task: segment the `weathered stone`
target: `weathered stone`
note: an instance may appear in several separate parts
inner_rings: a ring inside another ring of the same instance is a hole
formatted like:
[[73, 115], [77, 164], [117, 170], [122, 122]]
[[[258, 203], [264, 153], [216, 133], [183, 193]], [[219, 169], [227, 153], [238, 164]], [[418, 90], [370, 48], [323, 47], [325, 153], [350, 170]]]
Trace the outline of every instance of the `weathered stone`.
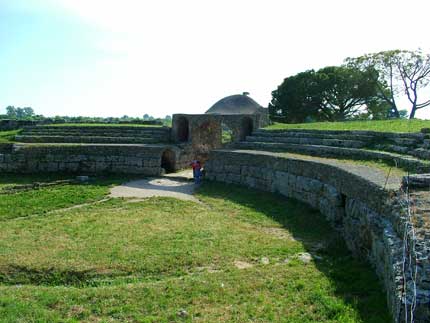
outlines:
[[310, 254], [306, 252], [302, 252], [304, 253], [299, 253], [297, 256], [298, 260], [299, 260], [305, 264], [307, 264], [311, 262], [312, 261], [312, 257], [311, 254]]
[[414, 174], [407, 176], [403, 177], [403, 181], [402, 182], [404, 186], [408, 186], [414, 188], [430, 188], [430, 174]]

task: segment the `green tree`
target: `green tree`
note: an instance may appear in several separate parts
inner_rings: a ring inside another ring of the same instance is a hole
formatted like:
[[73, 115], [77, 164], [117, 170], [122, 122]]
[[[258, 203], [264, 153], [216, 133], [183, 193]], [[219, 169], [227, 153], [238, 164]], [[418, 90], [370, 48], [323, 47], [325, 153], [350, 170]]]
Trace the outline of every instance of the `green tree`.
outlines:
[[430, 82], [430, 54], [424, 54], [421, 50], [413, 52], [411, 51], [400, 51], [397, 53], [395, 61], [404, 90], [411, 105], [410, 119], [415, 118], [416, 111], [430, 105], [430, 99], [419, 101], [418, 98], [419, 90], [427, 87]]
[[419, 101], [418, 96], [420, 90], [427, 87], [430, 81], [430, 55], [424, 53], [420, 50], [415, 51], [395, 50], [390, 50], [377, 53], [367, 54], [363, 56], [355, 58], [346, 58], [347, 65], [358, 68], [361, 70], [375, 69], [379, 74], [374, 74], [378, 79], [378, 84], [389, 89], [389, 91], [380, 90], [379, 97], [391, 105], [394, 117], [402, 117], [397, 107], [396, 100], [400, 95], [405, 94], [411, 105], [411, 112], [409, 118], [414, 119], [416, 111], [430, 105], [430, 99]]
[[323, 118], [318, 108], [319, 104], [316, 100], [317, 99], [316, 90], [316, 79], [314, 70], [309, 70], [286, 78], [283, 82], [276, 90], [272, 92], [272, 100], [269, 106], [269, 112], [272, 117], [282, 117], [286, 122], [297, 123], [304, 122], [308, 119], [318, 120], [322, 120]]
[[8, 118], [15, 119], [17, 117], [16, 108], [13, 106], [7, 106], [6, 109], [6, 114]]
[[19, 120], [26, 119], [32, 119], [35, 115], [34, 111], [31, 107], [27, 107], [21, 108], [19, 107], [9, 106], [7, 107], [6, 108], [6, 114], [8, 118], [13, 119], [21, 119]]
[[269, 111], [272, 116], [281, 116], [285, 118], [287, 122], [304, 122], [308, 119], [317, 120], [337, 121], [342, 120], [351, 119], [362, 111], [371, 100], [376, 100], [378, 89], [374, 75], [375, 71], [370, 69], [366, 71], [362, 71], [358, 69], [345, 66], [332, 66], [323, 68], [317, 71], [311, 70], [286, 78], [282, 84], [276, 90], [272, 92], [272, 100], [269, 106]]
[[33, 108], [29, 107], [24, 107], [23, 109], [23, 113], [24, 117], [29, 118], [33, 117], [35, 114]]
[[377, 96], [378, 91], [375, 79], [373, 75], [374, 70], [360, 71], [360, 70], [344, 66], [335, 66], [322, 68], [316, 73], [317, 79], [317, 92], [320, 97], [320, 110], [327, 120], [333, 121], [349, 119], [359, 112], [369, 101]]
[[345, 61], [348, 67], [359, 69], [364, 72], [366, 71], [373, 70], [377, 72], [372, 74], [378, 87], [378, 97], [391, 106], [391, 116], [397, 118], [401, 117], [400, 116], [395, 97], [399, 94], [400, 90], [396, 83], [396, 68], [392, 55], [387, 52], [379, 52], [381, 53], [369, 54], [355, 58], [347, 58]]

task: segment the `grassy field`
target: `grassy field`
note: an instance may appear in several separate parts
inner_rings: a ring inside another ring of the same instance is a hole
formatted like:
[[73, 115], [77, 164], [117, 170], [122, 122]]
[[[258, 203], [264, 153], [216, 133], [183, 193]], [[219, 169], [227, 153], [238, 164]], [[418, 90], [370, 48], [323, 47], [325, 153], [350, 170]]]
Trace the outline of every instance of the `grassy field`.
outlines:
[[297, 124], [292, 124], [276, 123], [267, 127], [268, 130], [291, 129], [303, 129], [326, 130], [365, 130], [383, 132], [420, 132], [422, 128], [430, 128], [430, 120], [420, 120], [417, 119], [413, 120], [385, 120], [363, 121], [330, 122], [321, 122]]
[[37, 176], [31, 175], [7, 175], [3, 174], [0, 178], [0, 222], [19, 217], [24, 217], [32, 215], [38, 215], [58, 209], [64, 208], [79, 204], [94, 202], [103, 199], [109, 193], [109, 189], [112, 185], [121, 183], [125, 178], [96, 178], [87, 183], [62, 185], [50, 187], [45, 187], [33, 190], [18, 192], [11, 194], [1, 194], [5, 187], [22, 184], [27, 184], [37, 182], [48, 182], [61, 179], [73, 179], [73, 176], [44, 175]]
[[[0, 322], [390, 322], [385, 303], [385, 297], [369, 265], [354, 260], [347, 251], [342, 241], [318, 212], [298, 202], [268, 193], [214, 183], [206, 183], [195, 195], [202, 203], [187, 202], [168, 198], [153, 198], [138, 202], [116, 199], [63, 211], [45, 212], [62, 207], [45, 202], [56, 194], [67, 197], [70, 203], [78, 204], [84, 202], [75, 196], [89, 196], [93, 199], [101, 198], [112, 179], [84, 194], [63, 191], [61, 187], [55, 188], [33, 203], [23, 204], [21, 213], [34, 214], [34, 204], [39, 204], [39, 216], [19, 218], [3, 217], [0, 228]], [[297, 257], [303, 252], [310, 252], [315, 258], [307, 264]]]

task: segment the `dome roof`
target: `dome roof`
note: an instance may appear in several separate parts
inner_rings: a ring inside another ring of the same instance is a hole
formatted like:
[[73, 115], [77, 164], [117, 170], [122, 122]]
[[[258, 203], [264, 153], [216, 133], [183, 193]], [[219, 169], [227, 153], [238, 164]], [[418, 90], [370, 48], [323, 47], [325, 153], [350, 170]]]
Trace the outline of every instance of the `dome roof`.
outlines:
[[226, 97], [220, 100], [213, 105], [210, 109], [205, 112], [208, 114], [255, 114], [260, 112], [261, 106], [255, 101], [251, 98], [245, 94], [241, 94], [237, 95], [234, 95]]

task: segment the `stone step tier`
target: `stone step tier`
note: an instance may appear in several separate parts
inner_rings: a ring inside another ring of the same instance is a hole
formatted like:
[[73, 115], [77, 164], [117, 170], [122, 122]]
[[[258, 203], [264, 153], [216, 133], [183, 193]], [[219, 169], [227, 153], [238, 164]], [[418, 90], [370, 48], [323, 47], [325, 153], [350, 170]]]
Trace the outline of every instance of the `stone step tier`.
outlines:
[[148, 137], [118, 137], [96, 136], [37, 136], [19, 135], [15, 137], [16, 141], [20, 142], [29, 143], [125, 143], [123, 144], [132, 143], [146, 144], [155, 143], [167, 143], [169, 138], [157, 137], [152, 138]]
[[168, 134], [170, 131], [170, 129], [166, 127], [101, 127], [97, 126], [89, 127], [91, 126], [83, 127], [74, 126], [66, 127], [55, 127], [40, 126], [36, 127], [27, 127], [22, 130], [22, 134], [64, 134], [75, 133], [93, 135], [126, 134], [140, 135], [149, 134]]
[[261, 136], [257, 135], [247, 136], [246, 139], [247, 142], [256, 142], [279, 143], [285, 143], [307, 145], [320, 145], [342, 147], [361, 148], [366, 146], [367, 144], [366, 142], [358, 140], [340, 139], [332, 137], [333, 138], [323, 138], [305, 137], [295, 136], [291, 137], [285, 136]]
[[[419, 133], [398, 133], [367, 131], [342, 131], [297, 129], [275, 130], [258, 129], [245, 139], [245, 146], [238, 147], [249, 147], [256, 146], [256, 149], [282, 150], [291, 151], [299, 149], [306, 152], [315, 150], [312, 148], [299, 148], [293, 145], [312, 146], [316, 146], [363, 149], [372, 150], [376, 150], [403, 155], [424, 160], [430, 160], [430, 134], [421, 132]], [[335, 157], [339, 151], [335, 149], [331, 151], [331, 156]], [[339, 155], [344, 155], [346, 151], [342, 151]], [[317, 151], [323, 148], [316, 148]]]
[[106, 132], [84, 131], [75, 131], [77, 130], [69, 131], [42, 131], [23, 131], [19, 134], [30, 136], [90, 136], [123, 137], [131, 137], [135, 136], [142, 137], [164, 137], [169, 134], [166, 132], [152, 132], [148, 131], [144, 132], [134, 132], [130, 131], [116, 132], [112, 132], [104, 131]]
[[254, 131], [252, 135], [260, 137], [281, 138], [296, 138], [329, 139], [352, 140], [356, 140], [363, 141], [367, 142], [372, 140], [374, 136], [367, 134], [360, 134], [349, 132], [336, 132], [334, 133], [330, 131], [323, 132], [319, 131], [283, 131], [269, 130], [259, 129]]
[[139, 144], [166, 143], [170, 141], [170, 129], [166, 127], [132, 127], [126, 126], [116, 127], [88, 126], [84, 127], [72, 126], [56, 127], [42, 126], [26, 128], [14, 139], [19, 142], [32, 143], [134, 143]]
[[318, 145], [310, 145], [281, 143], [259, 142], [251, 142], [245, 141], [234, 144], [234, 149], [250, 150], [274, 152], [285, 152], [309, 155], [310, 156], [324, 157], [346, 159], [369, 160], [383, 160], [395, 165], [409, 169], [414, 172], [422, 173], [426, 173], [430, 172], [430, 162], [421, 160], [412, 156], [398, 154], [389, 152], [372, 150], [346, 147], [341, 147]]
[[421, 140], [430, 134], [430, 133], [417, 132], [415, 133], [398, 133], [390, 132], [368, 131], [352, 130], [354, 131], [342, 130], [324, 130], [302, 129], [278, 129], [280, 130], [272, 129], [269, 130], [265, 129], [258, 129], [253, 133], [258, 135], [281, 136], [306, 136], [306, 135], [315, 137], [318, 136], [352, 136], [356, 137], [359, 136], [361, 140], [366, 139], [364, 138], [371, 139], [375, 137], [381, 137], [395, 139], [393, 138], [414, 139]]

